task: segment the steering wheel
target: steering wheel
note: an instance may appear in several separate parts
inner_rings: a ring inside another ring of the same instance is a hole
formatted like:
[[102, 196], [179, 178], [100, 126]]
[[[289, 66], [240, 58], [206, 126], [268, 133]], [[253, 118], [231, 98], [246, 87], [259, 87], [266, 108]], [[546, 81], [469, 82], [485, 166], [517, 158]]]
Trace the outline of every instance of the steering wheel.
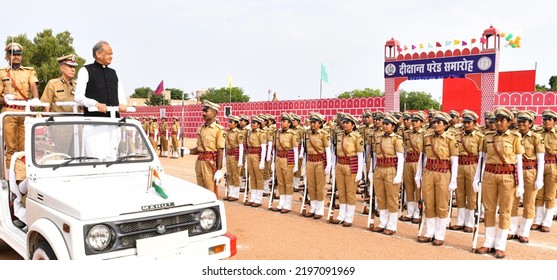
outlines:
[[72, 157], [71, 156], [67, 154], [63, 153], [53, 153], [49, 154], [40, 159], [40, 160], [36, 163], [41, 164], [45, 161], [52, 158], [57, 156], [64, 157], [64, 159], [68, 159]]

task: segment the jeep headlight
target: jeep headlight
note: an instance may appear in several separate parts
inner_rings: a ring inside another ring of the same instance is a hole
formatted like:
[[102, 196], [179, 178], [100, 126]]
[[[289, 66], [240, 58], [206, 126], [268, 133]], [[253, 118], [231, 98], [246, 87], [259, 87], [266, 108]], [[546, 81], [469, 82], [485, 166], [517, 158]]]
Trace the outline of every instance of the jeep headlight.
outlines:
[[209, 208], [204, 210], [203, 210], [200, 215], [200, 224], [201, 228], [205, 231], [208, 231], [212, 229], [217, 223], [217, 216], [214, 210]]
[[87, 234], [86, 241], [90, 248], [96, 251], [102, 251], [106, 249], [111, 242], [112, 238], [112, 231], [108, 226], [104, 225], [97, 225], [92, 227]]

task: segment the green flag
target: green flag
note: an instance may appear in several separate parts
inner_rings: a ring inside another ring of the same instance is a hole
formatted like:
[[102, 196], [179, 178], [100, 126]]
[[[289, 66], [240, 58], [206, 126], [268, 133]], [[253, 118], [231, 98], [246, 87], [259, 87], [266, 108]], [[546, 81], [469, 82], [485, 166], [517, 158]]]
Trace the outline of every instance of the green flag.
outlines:
[[327, 83], [328, 83], [328, 76], [327, 71], [324, 64], [322, 62], [321, 64], [321, 80]]

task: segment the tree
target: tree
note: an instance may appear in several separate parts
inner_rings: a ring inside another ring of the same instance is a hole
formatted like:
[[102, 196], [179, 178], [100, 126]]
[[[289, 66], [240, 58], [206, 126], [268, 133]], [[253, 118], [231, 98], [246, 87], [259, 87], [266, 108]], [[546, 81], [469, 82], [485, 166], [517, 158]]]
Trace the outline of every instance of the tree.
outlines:
[[557, 76], [551, 76], [549, 80], [549, 86], [550, 86], [549, 90], [553, 91], [557, 90]]
[[182, 95], [184, 95], [184, 101], [185, 100], [189, 100], [190, 98], [189, 94], [186, 93], [184, 94], [184, 91], [180, 89], [176, 88], [166, 88], [166, 90], [171, 92], [170, 97], [171, 95], [171, 99], [176, 100], [180, 100], [182, 99]]
[[209, 88], [205, 94], [201, 97], [201, 101], [206, 100], [216, 103], [239, 102], [249, 102], [250, 97], [244, 94], [243, 89], [238, 87], [234, 87], [230, 88], [226, 87], [223, 87], [219, 89], [213, 88]]
[[131, 98], [148, 98], [149, 92], [151, 92], [152, 94], [153, 90], [149, 87], [141, 87], [135, 89], [133, 95], [132, 93]]
[[[58, 63], [56, 59], [59, 57], [70, 54], [75, 54], [75, 50], [73, 46], [73, 39], [69, 31], [65, 31], [54, 35], [52, 29], [46, 29], [38, 33], [31, 42], [25, 34], [18, 35], [14, 37], [8, 37], [5, 44], [16, 42], [22, 45], [24, 50], [22, 65], [35, 67], [39, 81], [38, 90], [41, 96], [47, 83], [50, 79], [57, 78], [61, 76]], [[86, 60], [77, 55], [77, 62], [76, 73]]]
[[549, 91], [548, 87], [544, 85], [536, 84], [535, 87], [535, 91], [538, 92], [545, 92]]
[[145, 104], [149, 106], [159, 106], [170, 105], [170, 100], [166, 99], [164, 99], [164, 95], [159, 95], [151, 94], [148, 100], [145, 101]]
[[384, 93], [377, 89], [366, 88], [362, 90], [358, 89], [341, 93], [336, 97], [341, 98], [352, 98], [371, 97], [379, 97], [384, 96]]
[[400, 110], [425, 110], [434, 108], [439, 110], [440, 106], [439, 102], [435, 101], [432, 97], [430, 93], [413, 91], [407, 92], [401, 89], [400, 94]]

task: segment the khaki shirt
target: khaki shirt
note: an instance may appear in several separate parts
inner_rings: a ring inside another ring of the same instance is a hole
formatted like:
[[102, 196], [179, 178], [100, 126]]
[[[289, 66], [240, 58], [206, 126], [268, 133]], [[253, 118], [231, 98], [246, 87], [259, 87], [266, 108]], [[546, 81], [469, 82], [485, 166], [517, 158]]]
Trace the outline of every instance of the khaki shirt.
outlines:
[[[16, 89], [13, 84], [14, 83], [20, 89], [27, 99], [32, 99], [33, 97], [30, 88], [32, 83], [38, 83], [38, 79], [35, 72], [34, 68], [30, 67], [21, 67], [16, 70], [12, 69], [9, 66], [4, 68], [0, 69], [0, 78], [2, 82], [0, 85], [0, 94], [4, 95], [5, 94], [10, 93], [14, 95], [14, 99], [24, 100], [25, 99]], [[9, 76], [15, 81], [12, 83], [12, 82]]]
[[432, 159], [449, 160], [451, 156], [458, 156], [458, 149], [459, 145], [455, 138], [452, 134], [445, 130], [441, 135], [437, 135], [434, 133], [425, 134], [424, 139], [424, 148], [425, 154], [428, 159]]
[[525, 151], [523, 155], [523, 159], [532, 160], [537, 160], [537, 153], [545, 153], [545, 147], [544, 140], [540, 134], [530, 130], [527, 133], [522, 135], [522, 138], [524, 142], [524, 149]]
[[557, 131], [555, 127], [552, 128], [552, 129], [548, 131], [542, 130], [541, 132], [541, 136], [542, 136], [545, 143], [545, 150], [547, 154], [549, 154], [553, 155], [557, 154]]
[[60, 77], [61, 78], [52, 79], [48, 82], [45, 88], [41, 97], [41, 102], [50, 103], [50, 112], [73, 112], [73, 108], [70, 106], [57, 106], [55, 102], [64, 101], [74, 101], [74, 92], [76, 84], [74, 81], [67, 81]]
[[225, 140], [226, 134], [222, 126], [214, 122], [209, 125], [204, 124], [199, 127], [196, 134], [197, 136], [197, 147], [199, 151], [216, 152], [220, 149], [224, 149], [225, 144]]
[[164, 121], [161, 123], [160, 130], [160, 136], [163, 137], [167, 137], [168, 125], [166, 121]]
[[404, 153], [404, 142], [402, 137], [396, 133], [393, 132], [388, 135], [384, 134], [380, 135], [376, 138], [376, 142], [374, 146], [374, 153], [377, 158], [389, 158], [396, 157], [396, 153]]
[[228, 132], [226, 136], [226, 149], [233, 149], [238, 148], [240, 144], [243, 144], [244, 140], [244, 135], [241, 131], [241, 130], [236, 127], [237, 128], [229, 129], [228, 128]]
[[[482, 151], [487, 154], [486, 164], [517, 164], [516, 155], [520, 154], [524, 154], [524, 146], [522, 138], [519, 133], [513, 132], [508, 129], [501, 135], [497, 135], [496, 133], [490, 133], [485, 136], [482, 148]], [[502, 158], [504, 162], [500, 159]]]
[[481, 150], [482, 150], [482, 146], [484, 135], [477, 130], [473, 130], [467, 134], [465, 130], [460, 130], [455, 136], [456, 140], [459, 145], [458, 152], [459, 150], [459, 155], [478, 155]]
[[[304, 127], [303, 127], [300, 125], [293, 129], [295, 129], [298, 136], [298, 139], [304, 139], [305, 135], [305, 131]], [[300, 146], [302, 144], [300, 140], [299, 143]]]
[[300, 138], [298, 136], [297, 132], [293, 129], [287, 129], [286, 131], [278, 130], [277, 133], [277, 143], [275, 143], [276, 146], [278, 150], [290, 150], [294, 148], [295, 147], [297, 148], [300, 142]]
[[327, 131], [323, 129], [320, 129], [314, 132], [310, 129], [306, 134], [306, 145], [307, 153], [312, 155], [321, 154], [325, 153], [325, 149], [331, 146], [330, 136]]
[[151, 122], [149, 125], [149, 137], [154, 137], [155, 135], [155, 131], [159, 130], [158, 129], [158, 125], [157, 122]]
[[368, 125], [363, 125], [358, 128], [358, 131], [362, 136], [364, 140], [365, 145], [372, 145], [373, 141], [373, 138], [374, 128], [372, 124]]
[[171, 127], [172, 133], [172, 135], [178, 135], [180, 130], [180, 126], [179, 126], [178, 122], [173, 122]]
[[267, 134], [261, 129], [254, 130], [249, 131], [249, 136], [247, 139], [247, 143], [248, 147], [260, 147], [263, 145], [261, 144], [266, 144], [268, 143]]
[[412, 153], [419, 153], [423, 152], [423, 146], [425, 130], [421, 128], [416, 131], [412, 130], [409, 130], [405, 131], [405, 134], [404, 138], [406, 145], [407, 152]]
[[356, 156], [358, 152], [364, 152], [364, 142], [360, 134], [356, 131], [352, 131], [347, 135], [343, 132], [337, 134], [337, 139], [338, 143], [336, 148], [337, 156]]

